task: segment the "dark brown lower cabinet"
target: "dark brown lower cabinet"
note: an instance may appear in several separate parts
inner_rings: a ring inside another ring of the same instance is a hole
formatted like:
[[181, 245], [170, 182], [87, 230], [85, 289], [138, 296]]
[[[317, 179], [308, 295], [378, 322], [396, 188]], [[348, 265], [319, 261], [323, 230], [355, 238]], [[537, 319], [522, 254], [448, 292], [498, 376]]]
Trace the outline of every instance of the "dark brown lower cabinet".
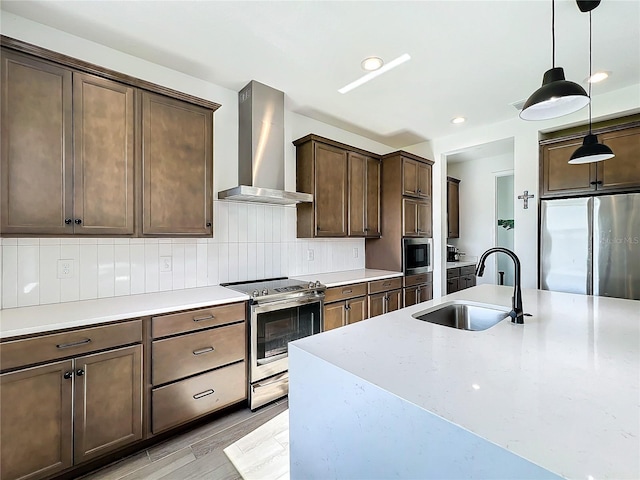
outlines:
[[368, 318], [367, 307], [367, 297], [365, 296], [327, 304], [324, 307], [324, 326], [323, 331], [329, 330], [360, 321]]
[[433, 299], [433, 273], [424, 273], [405, 276], [403, 280], [403, 297], [404, 307], [413, 305]]
[[456, 267], [447, 269], [447, 294], [456, 292], [476, 285], [476, 277], [475, 273], [476, 267], [475, 265], [468, 265], [470, 266]]
[[386, 313], [397, 310], [402, 307], [402, 289], [396, 290], [369, 295], [368, 299], [369, 305], [369, 318]]
[[1, 453], [0, 476], [3, 480], [45, 478], [79, 463], [92, 459], [142, 438], [142, 345], [132, 346], [20, 370], [1, 375], [0, 406], [1, 429], [0, 434]]

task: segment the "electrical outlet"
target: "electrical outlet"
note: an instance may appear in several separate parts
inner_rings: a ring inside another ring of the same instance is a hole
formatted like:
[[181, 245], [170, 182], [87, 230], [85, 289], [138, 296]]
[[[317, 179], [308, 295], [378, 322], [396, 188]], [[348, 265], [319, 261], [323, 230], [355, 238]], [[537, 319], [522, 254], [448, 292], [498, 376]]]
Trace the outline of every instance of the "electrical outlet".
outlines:
[[172, 270], [172, 257], [170, 256], [160, 256], [159, 259], [160, 262], [159, 267], [159, 271], [163, 273], [166, 272], [171, 272]]
[[57, 265], [57, 279], [67, 279], [73, 277], [74, 263], [74, 259], [59, 259]]
[[358, 248], [356, 247], [354, 247], [353, 250], [353, 258], [358, 258], [359, 254]]
[[314, 250], [312, 249], [308, 249], [307, 252], [307, 260], [309, 261], [313, 261], [314, 259]]

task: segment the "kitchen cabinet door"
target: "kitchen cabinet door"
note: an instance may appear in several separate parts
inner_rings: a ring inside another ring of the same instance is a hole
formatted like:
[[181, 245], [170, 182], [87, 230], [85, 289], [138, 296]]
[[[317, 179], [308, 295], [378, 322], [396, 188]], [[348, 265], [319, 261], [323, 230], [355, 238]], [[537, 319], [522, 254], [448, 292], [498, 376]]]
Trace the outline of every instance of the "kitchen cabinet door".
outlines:
[[455, 277], [453, 278], [448, 278], [447, 281], [447, 294], [453, 293], [458, 291], [460, 289], [459, 286], [459, 277]]
[[404, 295], [403, 301], [404, 307], [411, 306], [419, 303], [418, 297], [419, 293], [419, 286], [413, 286], [409, 287], [405, 287], [403, 290], [403, 297]]
[[397, 290], [394, 290], [386, 293], [386, 309], [385, 313], [397, 310], [403, 307], [402, 300], [402, 290], [401, 289]]
[[447, 182], [447, 217], [448, 231], [447, 238], [459, 238], [459, 180], [452, 177], [448, 177]]
[[423, 237], [432, 237], [432, 210], [430, 201], [417, 202], [417, 232], [418, 236]]
[[411, 196], [426, 199], [431, 197], [431, 165], [407, 158], [402, 158], [403, 177], [403, 188], [402, 195]]
[[347, 152], [342, 149], [314, 141], [315, 161], [315, 196], [314, 200], [316, 236], [321, 237], [343, 237], [347, 235], [348, 227], [347, 223], [348, 209], [348, 203], [347, 190], [348, 186], [347, 171]]
[[73, 107], [74, 135], [73, 234], [133, 235], [134, 231], [134, 88], [122, 84], [91, 75], [73, 73], [74, 102]]
[[385, 312], [386, 301], [386, 297], [387, 293], [383, 292], [384, 293], [380, 293], [368, 296], [368, 302], [369, 318], [384, 314]]
[[3, 480], [24, 479], [39, 479], [51, 476], [71, 466], [73, 461], [72, 448], [72, 401], [73, 367], [71, 359], [0, 375], [0, 476]]
[[64, 222], [73, 216], [72, 204], [73, 168], [72, 115], [72, 71], [59, 66], [2, 49], [1, 58], [2, 67], [1, 104], [1, 227], [2, 233], [25, 234], [50, 234], [63, 235], [73, 232], [73, 224]]
[[368, 318], [367, 303], [367, 296], [348, 300], [346, 302], [347, 315], [346, 322], [347, 324], [351, 324]]
[[430, 201], [419, 201], [412, 199], [405, 198], [403, 201], [403, 236], [408, 237], [432, 237], [432, 214]]
[[211, 236], [213, 219], [212, 176], [212, 110], [181, 101], [142, 91], [142, 235], [166, 235]]
[[597, 162], [595, 166], [597, 170], [597, 183], [596, 187], [598, 191], [620, 191], [637, 190], [640, 186], [640, 127], [635, 127], [602, 134], [599, 137], [600, 142], [608, 146], [613, 150], [615, 157], [605, 161]]
[[582, 145], [582, 138], [553, 143], [541, 147], [542, 174], [541, 185], [541, 196], [577, 195], [595, 191], [596, 187], [596, 172], [594, 164], [568, 164], [569, 160], [574, 151]]
[[420, 285], [418, 289], [418, 303], [431, 300], [433, 299], [433, 285], [431, 284], [423, 284], [425, 285]]
[[323, 331], [327, 331], [333, 329], [343, 326], [345, 323], [346, 316], [345, 301], [340, 301], [342, 302], [338, 302], [324, 305], [324, 324]]
[[74, 444], [74, 460], [76, 464], [99, 456], [142, 438], [142, 345], [133, 346], [77, 358], [75, 362]]
[[359, 154], [350, 152], [348, 155], [348, 166], [349, 170], [348, 174], [349, 212], [349, 236], [366, 236], [367, 193], [367, 157]]
[[366, 184], [366, 216], [365, 231], [367, 237], [380, 237], [381, 233], [380, 218], [381, 214], [380, 210], [381, 198], [381, 163], [378, 159], [367, 157]]

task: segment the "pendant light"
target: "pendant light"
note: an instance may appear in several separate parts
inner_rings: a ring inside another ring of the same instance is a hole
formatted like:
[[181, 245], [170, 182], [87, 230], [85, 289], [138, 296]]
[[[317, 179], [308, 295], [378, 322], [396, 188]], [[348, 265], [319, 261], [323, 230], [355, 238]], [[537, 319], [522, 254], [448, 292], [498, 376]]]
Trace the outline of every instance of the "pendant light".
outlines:
[[569, 114], [581, 109], [589, 103], [590, 98], [581, 86], [565, 79], [563, 67], [555, 67], [555, 2], [552, 0], [552, 68], [544, 72], [542, 86], [527, 99], [519, 116], [525, 120], [545, 120]]
[[[599, 143], [596, 135], [592, 133], [591, 102], [589, 104], [589, 131], [583, 141], [583, 145], [573, 152], [568, 163], [571, 164], [580, 164], [596, 162], [613, 158], [615, 155], [611, 149], [606, 145]], [[592, 32], [591, 11], [589, 11], [589, 79], [592, 74]], [[591, 98], [591, 83], [590, 81], [588, 86], [589, 94], [589, 98]]]

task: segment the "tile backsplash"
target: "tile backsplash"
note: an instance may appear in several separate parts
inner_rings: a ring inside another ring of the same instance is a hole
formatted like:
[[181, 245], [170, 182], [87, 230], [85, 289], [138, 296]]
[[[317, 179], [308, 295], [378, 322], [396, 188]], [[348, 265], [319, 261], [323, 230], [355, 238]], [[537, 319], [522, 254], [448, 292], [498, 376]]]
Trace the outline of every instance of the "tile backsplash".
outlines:
[[365, 258], [365, 239], [296, 239], [296, 207], [215, 201], [215, 238], [203, 239], [173, 238], [2, 238], [0, 259], [2, 308], [8, 308], [199, 287], [229, 282], [364, 268]]

